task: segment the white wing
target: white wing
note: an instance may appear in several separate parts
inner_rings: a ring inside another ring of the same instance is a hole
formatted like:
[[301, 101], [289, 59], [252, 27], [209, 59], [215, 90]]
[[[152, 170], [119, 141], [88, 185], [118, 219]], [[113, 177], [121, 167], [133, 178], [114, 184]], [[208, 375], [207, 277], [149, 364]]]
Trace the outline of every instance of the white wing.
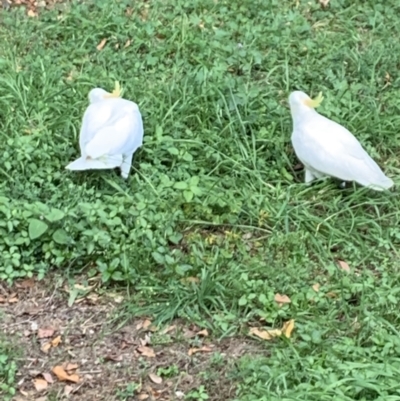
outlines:
[[[84, 146], [84, 151], [86, 155], [94, 159], [106, 156], [112, 157], [113, 155], [124, 156], [132, 154], [142, 145], [143, 137], [143, 125], [141, 115], [135, 103], [122, 99], [108, 99], [103, 102], [93, 104], [93, 106], [101, 106], [96, 112], [100, 112], [104, 110], [105, 114], [111, 109], [111, 113], [105, 117], [109, 117], [105, 120], [104, 116], [94, 120], [94, 126], [88, 126], [85, 132], [85, 139], [89, 139]], [[102, 122], [101, 126], [98, 121]]]
[[304, 164], [324, 174], [342, 179], [348, 181], [355, 181], [364, 186], [390, 187], [393, 183], [390, 179], [385, 176], [379, 167], [375, 162], [362, 147], [358, 140], [345, 128], [335, 122], [330, 120], [325, 117], [318, 114], [308, 121], [303, 120], [299, 126], [295, 127], [292, 138], [294, 148], [297, 155]]
[[79, 143], [82, 156], [86, 156], [84, 150], [87, 143], [93, 138], [96, 133], [100, 129], [107, 124], [113, 115], [113, 105], [111, 102], [107, 103], [103, 102], [99, 102], [89, 105], [84, 114], [82, 121], [80, 133], [80, 138]]

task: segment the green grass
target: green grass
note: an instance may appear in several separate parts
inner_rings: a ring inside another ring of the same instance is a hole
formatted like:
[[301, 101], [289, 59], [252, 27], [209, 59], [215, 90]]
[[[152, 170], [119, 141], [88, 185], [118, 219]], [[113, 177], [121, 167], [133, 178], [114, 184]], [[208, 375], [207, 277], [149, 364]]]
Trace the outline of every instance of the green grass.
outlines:
[[15, 359], [17, 351], [3, 335], [0, 335], [0, 395], [4, 401], [11, 401], [16, 393], [16, 383], [17, 379], [16, 375], [17, 371], [17, 365]]
[[[397, 189], [389, 193], [377, 193], [355, 186], [342, 190], [332, 180], [305, 187], [302, 174], [292, 169], [297, 162], [290, 143], [291, 121], [286, 99], [291, 90], [300, 89], [314, 95], [322, 90], [326, 98], [319, 112], [347, 126], [394, 181], [399, 173], [400, 105], [398, 2], [394, 0], [332, 0], [326, 11], [315, 2], [280, 0], [190, 0], [137, 1], [127, 14], [125, 1], [93, 1], [63, 5], [60, 10], [44, 11], [38, 19], [26, 18], [21, 10], [0, 13], [0, 129], [1, 134], [0, 193], [0, 279], [9, 280], [34, 274], [45, 275], [50, 267], [66, 270], [71, 275], [84, 269], [90, 275], [100, 273], [105, 283], [118, 280], [132, 296], [127, 311], [132, 314], [151, 313], [161, 322], [180, 316], [213, 329], [217, 335], [226, 336], [244, 331], [262, 317], [264, 325], [279, 326], [290, 317], [297, 321], [293, 341], [266, 343], [266, 358], [242, 360], [233, 374], [239, 384], [237, 400], [400, 400], [398, 377], [400, 369], [398, 321], [399, 285], [400, 202]], [[89, 90], [96, 85], [111, 90], [115, 79], [122, 81], [126, 97], [139, 103], [145, 123], [145, 146], [135, 155], [131, 176], [124, 182], [115, 171], [72, 173], [63, 168], [78, 155], [78, 130]], [[293, 303], [280, 308], [272, 301], [276, 292], [289, 295]], [[346, 261], [353, 271], [349, 274], [337, 270], [337, 259]], [[109, 40], [101, 52], [95, 48], [104, 37]], [[318, 295], [311, 288], [314, 282], [322, 285]], [[187, 277], [199, 277], [199, 283], [188, 283]], [[336, 299], [325, 296], [334, 291]]]

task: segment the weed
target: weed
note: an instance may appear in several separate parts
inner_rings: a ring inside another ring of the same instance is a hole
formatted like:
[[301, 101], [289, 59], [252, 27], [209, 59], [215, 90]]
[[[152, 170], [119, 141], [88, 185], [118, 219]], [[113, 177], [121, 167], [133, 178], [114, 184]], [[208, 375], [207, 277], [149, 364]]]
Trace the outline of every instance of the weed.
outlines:
[[12, 399], [16, 393], [16, 380], [17, 366], [14, 360], [13, 355], [13, 351], [8, 343], [2, 338], [0, 341], [0, 395], [2, 395], [4, 400], [7, 401]]

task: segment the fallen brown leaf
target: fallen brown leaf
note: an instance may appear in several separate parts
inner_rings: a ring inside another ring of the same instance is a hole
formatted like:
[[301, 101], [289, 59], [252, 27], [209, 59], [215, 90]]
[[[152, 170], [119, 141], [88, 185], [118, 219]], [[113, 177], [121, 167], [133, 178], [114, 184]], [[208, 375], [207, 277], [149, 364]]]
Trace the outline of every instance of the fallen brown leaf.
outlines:
[[284, 304], [291, 303], [291, 299], [286, 295], [281, 294], [277, 293], [278, 294], [275, 294], [274, 300], [279, 304]]
[[61, 337], [60, 335], [56, 337], [51, 341], [51, 345], [54, 347], [56, 347], [60, 344], [61, 340]]
[[184, 337], [188, 338], [192, 338], [196, 336], [196, 334], [193, 330], [185, 329], [184, 332]]
[[33, 380], [34, 388], [35, 386], [36, 391], [40, 392], [46, 390], [48, 386], [48, 382], [46, 380], [38, 378], [37, 378]]
[[348, 264], [344, 261], [340, 260], [338, 260], [339, 267], [342, 271], [343, 270], [347, 272], [350, 272], [350, 268]]
[[50, 349], [52, 345], [51, 346], [51, 342], [48, 342], [44, 343], [41, 347], [41, 351], [45, 353], [49, 353], [48, 352]]
[[196, 284], [200, 283], [200, 279], [197, 277], [185, 277], [187, 278], [182, 278], [181, 281], [183, 284], [187, 284], [191, 283]]
[[204, 346], [200, 348], [191, 348], [189, 349], [188, 354], [190, 356], [196, 353], [201, 352], [212, 352], [212, 348], [205, 346]]
[[60, 381], [68, 381], [76, 383], [78, 383], [80, 380], [79, 376], [76, 374], [69, 375], [64, 369], [62, 366], [57, 366], [52, 369], [53, 372], [57, 377]]
[[136, 325], [136, 330], [146, 329], [151, 325], [151, 321], [148, 319], [145, 320], [140, 322]]
[[270, 340], [281, 335], [282, 333], [282, 331], [278, 329], [265, 330], [261, 330], [257, 328], [251, 328], [249, 332], [249, 333], [258, 337], [265, 340]]
[[106, 37], [105, 39], [104, 37], [101, 41], [96, 47], [97, 50], [100, 51], [103, 49], [107, 41]]
[[295, 322], [294, 319], [291, 319], [283, 324], [282, 330], [282, 334], [288, 338], [292, 337], [291, 336], [292, 330], [293, 332]]
[[38, 13], [32, 10], [28, 10], [27, 15], [30, 17], [37, 17], [38, 15]]
[[123, 356], [121, 355], [117, 355], [109, 354], [107, 355], [106, 355], [104, 359], [107, 361], [119, 362], [123, 360]]
[[33, 278], [29, 278], [31, 279], [25, 279], [18, 284], [18, 287], [23, 288], [30, 288], [34, 287], [35, 282]]
[[162, 331], [161, 334], [163, 334], [163, 335], [168, 333], [176, 328], [176, 326], [174, 325], [170, 325], [172, 326], [169, 326]]
[[64, 395], [68, 396], [73, 391], [73, 387], [69, 385], [66, 385], [64, 388]]
[[319, 292], [320, 286], [320, 284], [319, 283], [315, 283], [312, 287], [312, 288], [315, 292]]
[[146, 328], [150, 327], [151, 323], [151, 321], [147, 319], [142, 323], [144, 324], [141, 326], [145, 329], [148, 329]]
[[161, 377], [153, 373], [149, 373], [149, 377], [151, 380], [153, 382], [157, 384], [161, 384], [163, 380], [162, 379]]
[[329, 292], [325, 295], [329, 298], [337, 298], [338, 296], [335, 292], [331, 291]]
[[137, 348], [137, 350], [143, 355], [147, 357], [151, 358], [155, 357], [155, 354], [153, 349], [149, 347], [145, 346], [142, 346]]
[[150, 397], [149, 396], [149, 395], [145, 393], [141, 393], [137, 396], [138, 400], [145, 400]]
[[52, 337], [55, 331], [55, 329], [53, 328], [43, 328], [38, 330], [38, 338], [47, 338]]
[[204, 329], [200, 331], [197, 333], [197, 335], [207, 337], [209, 334], [207, 329]]
[[52, 377], [50, 373], [44, 372], [46, 373], [42, 373], [43, 378], [49, 383], [50, 383], [50, 384], [54, 382]]

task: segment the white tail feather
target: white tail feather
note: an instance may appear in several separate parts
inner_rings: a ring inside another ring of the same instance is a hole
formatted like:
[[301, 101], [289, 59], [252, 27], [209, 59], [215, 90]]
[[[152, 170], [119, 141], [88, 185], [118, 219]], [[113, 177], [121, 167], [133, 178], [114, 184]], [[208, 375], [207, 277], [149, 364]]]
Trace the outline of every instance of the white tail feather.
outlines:
[[78, 171], [94, 169], [111, 169], [116, 167], [120, 167], [122, 163], [122, 155], [115, 155], [111, 156], [99, 159], [93, 159], [89, 158], [81, 157], [67, 165], [65, 169], [71, 170]]

